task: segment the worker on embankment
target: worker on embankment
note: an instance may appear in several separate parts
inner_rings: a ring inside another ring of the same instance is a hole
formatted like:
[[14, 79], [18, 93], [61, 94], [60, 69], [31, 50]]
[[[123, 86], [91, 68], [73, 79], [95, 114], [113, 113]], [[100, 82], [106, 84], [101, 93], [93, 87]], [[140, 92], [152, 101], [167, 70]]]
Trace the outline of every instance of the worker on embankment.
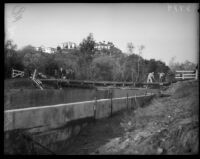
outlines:
[[164, 77], [165, 73], [161, 72], [159, 74], [159, 82], [163, 82], [164, 81]]
[[153, 83], [153, 78], [155, 80], [154, 76], [154, 72], [150, 72], [152, 73], [149, 73], [147, 79], [147, 83]]
[[63, 75], [63, 68], [61, 67], [59, 71], [59, 78], [62, 79]]

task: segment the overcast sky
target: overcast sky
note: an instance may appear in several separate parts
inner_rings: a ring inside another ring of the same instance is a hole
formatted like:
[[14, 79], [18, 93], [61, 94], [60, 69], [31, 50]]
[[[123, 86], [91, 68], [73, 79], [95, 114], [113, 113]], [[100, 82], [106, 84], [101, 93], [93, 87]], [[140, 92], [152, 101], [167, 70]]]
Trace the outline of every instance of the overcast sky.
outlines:
[[[35, 46], [57, 47], [60, 43], [70, 41], [74, 42], [78, 44], [90, 33], [93, 33], [95, 41], [97, 42], [105, 40], [113, 42], [115, 46], [122, 50], [123, 52], [127, 52], [127, 43], [131, 42], [136, 46], [143, 44], [145, 47], [142, 56], [147, 59], [153, 58], [157, 60], [163, 60], [167, 65], [171, 58], [175, 56], [177, 61], [182, 62], [186, 60], [197, 63], [198, 57], [198, 36], [199, 32], [198, 11], [197, 13], [198, 5], [196, 4], [152, 4], [137, 4], [131, 3], [125, 4], [121, 3], [109, 4], [80, 4], [61, 3], [47, 4], [16, 4], [5, 4], [5, 34], [7, 39], [12, 39], [17, 44], [19, 49], [24, 46], [29, 44]], [[135, 51], [137, 54], [137, 49]]]

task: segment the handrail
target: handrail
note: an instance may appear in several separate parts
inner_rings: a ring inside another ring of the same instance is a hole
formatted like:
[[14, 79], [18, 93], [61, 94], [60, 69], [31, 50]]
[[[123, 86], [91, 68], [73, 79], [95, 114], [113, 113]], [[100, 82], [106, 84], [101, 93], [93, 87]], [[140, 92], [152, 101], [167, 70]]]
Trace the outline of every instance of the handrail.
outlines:
[[185, 72], [194, 72], [194, 70], [177, 70], [176, 72], [180, 73]]

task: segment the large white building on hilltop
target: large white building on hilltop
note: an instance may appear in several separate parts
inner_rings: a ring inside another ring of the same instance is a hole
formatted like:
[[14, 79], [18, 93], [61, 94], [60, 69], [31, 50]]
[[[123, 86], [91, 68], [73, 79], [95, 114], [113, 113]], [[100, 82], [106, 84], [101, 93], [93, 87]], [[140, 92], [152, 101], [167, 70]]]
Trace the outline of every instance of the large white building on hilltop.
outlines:
[[62, 43], [62, 47], [60, 48], [65, 49], [76, 49], [77, 47], [76, 43], [72, 42], [68, 41], [70, 42], [66, 42]]
[[42, 45], [43, 46], [37, 47], [34, 48], [36, 49], [34, 50], [39, 51], [51, 54], [56, 52], [56, 49], [51, 47], [46, 47]]
[[110, 42], [106, 42], [108, 43], [106, 45], [105, 41], [97, 43], [96, 42], [95, 47], [98, 51], [99, 50], [105, 49], [109, 50], [110, 48], [114, 46], [114, 44]]
[[[63, 51], [66, 50], [66, 51], [69, 50], [78, 49], [79, 47], [76, 43], [69, 41], [68, 42], [60, 43], [62, 44], [58, 45]], [[104, 43], [106, 42], [104, 41], [102, 42], [95, 43], [95, 47], [97, 50], [101, 50], [105, 49], [109, 50], [112, 47], [114, 47], [114, 44], [111, 42]], [[35, 47], [36, 52], [37, 51], [41, 51], [42, 52], [51, 54], [56, 52], [56, 49], [51, 47], [46, 47], [42, 45], [39, 47]]]

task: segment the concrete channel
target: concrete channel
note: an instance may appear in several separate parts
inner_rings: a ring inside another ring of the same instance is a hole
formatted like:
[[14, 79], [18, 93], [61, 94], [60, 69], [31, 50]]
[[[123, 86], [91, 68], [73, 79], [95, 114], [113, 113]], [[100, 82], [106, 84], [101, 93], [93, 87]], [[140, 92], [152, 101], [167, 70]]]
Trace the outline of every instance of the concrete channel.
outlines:
[[14, 143], [13, 136], [19, 136], [19, 134], [24, 134], [30, 137], [34, 142], [38, 144], [37, 148], [37, 152], [43, 152], [45, 148], [50, 152], [53, 152], [61, 146], [57, 144], [54, 144], [60, 141], [64, 141], [68, 142], [73, 137], [79, 134], [79, 132], [91, 122], [93, 122], [96, 120], [109, 117], [118, 112], [131, 109], [134, 110], [142, 106], [150, 101], [156, 94], [148, 93], [146, 95], [130, 96], [122, 97], [118, 98], [102, 99], [80, 102], [62, 104], [32, 107], [26, 108], [7, 110], [4, 111], [4, 148], [4, 152], [14, 152], [13, 143], [16, 149], [17, 144], [23, 145], [22, 141], [19, 139], [18, 143]]

